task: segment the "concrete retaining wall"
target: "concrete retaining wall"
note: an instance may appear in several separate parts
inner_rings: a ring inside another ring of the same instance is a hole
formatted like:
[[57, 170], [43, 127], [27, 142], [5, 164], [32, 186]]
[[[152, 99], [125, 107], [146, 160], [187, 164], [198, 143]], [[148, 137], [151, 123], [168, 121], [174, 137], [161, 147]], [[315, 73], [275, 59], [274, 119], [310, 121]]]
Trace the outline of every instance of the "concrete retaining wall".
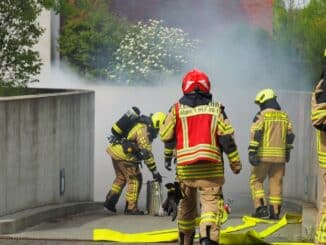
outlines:
[[[26, 209], [51, 204], [93, 200], [94, 132], [94, 91], [78, 91], [66, 90], [58, 93], [54, 92], [45, 94], [11, 97], [0, 97], [0, 157], [0, 216]], [[59, 173], [63, 168], [65, 176], [65, 191], [62, 196], [59, 189], [60, 183]]]
[[284, 194], [288, 197], [311, 202], [317, 204], [317, 201], [322, 193], [318, 193], [318, 167], [316, 149], [315, 129], [312, 126], [310, 117], [311, 113], [311, 93], [296, 92], [294, 93], [280, 93], [280, 103], [284, 105], [284, 109], [289, 112], [289, 114], [292, 120], [296, 137], [295, 141], [294, 148], [291, 154], [291, 162], [286, 165], [286, 174], [284, 184]]

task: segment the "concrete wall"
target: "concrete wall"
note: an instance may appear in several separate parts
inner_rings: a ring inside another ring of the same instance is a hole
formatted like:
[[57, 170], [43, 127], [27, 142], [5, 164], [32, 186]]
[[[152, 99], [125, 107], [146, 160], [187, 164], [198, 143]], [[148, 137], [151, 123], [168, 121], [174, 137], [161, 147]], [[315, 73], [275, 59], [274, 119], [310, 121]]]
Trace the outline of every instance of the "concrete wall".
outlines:
[[[1, 141], [0, 148], [0, 216], [29, 208], [50, 204], [91, 200], [93, 199], [94, 129], [94, 91], [78, 91], [68, 90], [60, 93], [55, 93], [14, 97], [0, 97], [0, 137]], [[59, 173], [62, 168], [65, 172], [65, 192], [61, 196], [59, 189]]]
[[293, 151], [291, 155], [291, 162], [286, 165], [286, 179], [284, 183], [284, 192], [285, 196], [305, 201], [316, 202], [320, 195], [317, 191], [318, 171], [318, 167], [316, 149], [315, 130], [312, 126], [310, 117], [311, 111], [311, 93], [295, 92], [297, 93], [280, 93], [280, 103], [284, 105], [284, 109], [289, 112], [289, 113], [294, 125], [294, 129], [296, 137]]

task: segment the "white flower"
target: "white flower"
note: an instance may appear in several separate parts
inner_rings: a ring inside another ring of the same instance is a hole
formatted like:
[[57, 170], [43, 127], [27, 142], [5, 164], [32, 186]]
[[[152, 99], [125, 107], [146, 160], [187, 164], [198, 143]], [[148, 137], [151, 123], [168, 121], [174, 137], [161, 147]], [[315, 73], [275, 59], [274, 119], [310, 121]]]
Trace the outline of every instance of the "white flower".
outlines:
[[127, 83], [134, 80], [133, 76], [137, 76], [137, 78], [150, 79], [158, 71], [170, 73], [176, 72], [183, 64], [187, 62], [187, 56], [191, 51], [195, 49], [197, 43], [193, 40], [186, 38], [187, 35], [181, 29], [164, 26], [162, 20], [157, 20], [149, 19], [147, 24], [140, 22], [137, 23], [125, 37], [121, 42], [120, 46], [115, 53], [115, 58], [120, 64], [115, 67], [116, 70], [130, 76], [126, 79]]

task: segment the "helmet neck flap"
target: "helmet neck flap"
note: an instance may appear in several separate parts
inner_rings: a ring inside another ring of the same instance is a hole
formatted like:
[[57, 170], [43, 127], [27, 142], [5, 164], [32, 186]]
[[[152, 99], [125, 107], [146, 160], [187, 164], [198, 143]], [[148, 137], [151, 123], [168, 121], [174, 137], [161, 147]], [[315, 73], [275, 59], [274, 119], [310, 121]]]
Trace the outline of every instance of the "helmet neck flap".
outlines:
[[209, 93], [205, 93], [198, 90], [195, 91], [195, 92], [187, 94], [184, 95], [179, 101], [181, 104], [186, 105], [192, 107], [200, 106], [201, 105], [205, 105], [209, 104], [212, 100], [212, 95]]
[[266, 109], [270, 109], [281, 110], [281, 108], [279, 104], [276, 99], [277, 98], [273, 98], [271, 99], [270, 99], [261, 104], [259, 104], [260, 108], [261, 111]]

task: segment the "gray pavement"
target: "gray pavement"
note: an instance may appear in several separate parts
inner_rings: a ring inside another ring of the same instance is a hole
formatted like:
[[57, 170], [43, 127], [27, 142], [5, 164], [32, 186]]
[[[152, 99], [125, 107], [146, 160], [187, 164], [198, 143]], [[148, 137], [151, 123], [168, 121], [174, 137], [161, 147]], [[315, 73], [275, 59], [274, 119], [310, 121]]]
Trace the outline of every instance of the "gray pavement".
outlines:
[[[106, 228], [127, 233], [133, 233], [150, 231], [174, 228], [176, 227], [176, 222], [171, 222], [171, 217], [157, 217], [148, 215], [142, 216], [127, 216], [123, 215], [120, 209], [117, 214], [110, 214], [104, 211], [102, 207], [98, 204], [92, 210], [72, 215], [66, 215], [62, 217], [54, 217], [46, 221], [34, 226], [13, 234], [2, 235], [0, 238], [0, 244], [64, 244], [92, 244], [93, 234], [93, 229], [100, 228]], [[308, 233], [302, 236], [301, 228], [301, 224], [290, 224], [275, 233], [265, 239], [265, 241], [272, 242], [299, 242], [311, 240], [312, 236]], [[242, 224], [242, 215], [251, 213], [251, 207], [250, 198], [246, 201], [232, 204], [232, 212], [228, 221], [224, 224], [222, 228]], [[284, 212], [296, 212], [292, 205], [285, 205]], [[257, 232], [264, 229], [268, 226], [260, 224], [254, 228]], [[245, 234], [246, 229], [239, 232]], [[105, 244], [102, 241], [95, 244]], [[7, 239], [15, 239], [13, 240], [5, 240]]]

